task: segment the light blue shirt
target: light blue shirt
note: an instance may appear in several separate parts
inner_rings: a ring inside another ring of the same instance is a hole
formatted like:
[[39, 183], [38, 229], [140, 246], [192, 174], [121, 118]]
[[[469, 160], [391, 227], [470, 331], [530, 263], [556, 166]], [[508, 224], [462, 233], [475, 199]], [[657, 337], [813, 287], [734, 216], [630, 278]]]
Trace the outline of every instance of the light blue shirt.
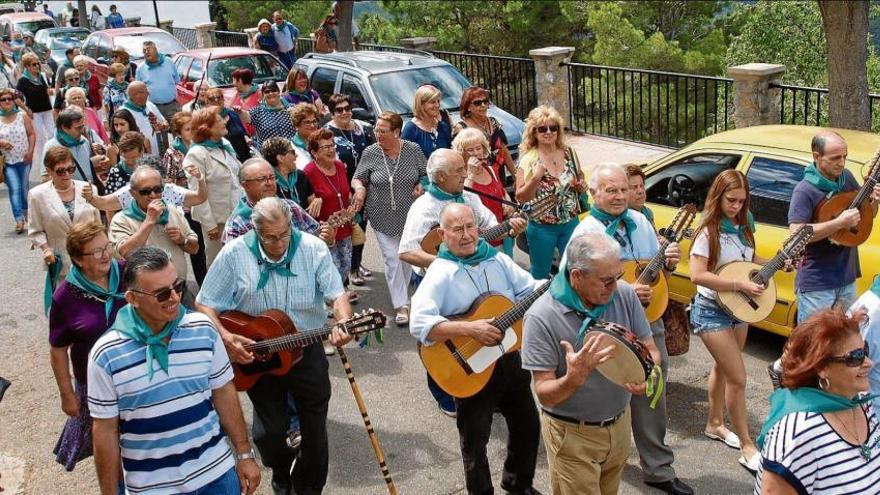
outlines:
[[[874, 363], [872, 368], [869, 373], [870, 392], [874, 394], [880, 394], [880, 298], [873, 291], [869, 290], [861, 295], [851, 307], [849, 313], [851, 314], [859, 308], [863, 308], [867, 311], [868, 323], [861, 326], [861, 333], [864, 340], [869, 346], [869, 358]], [[874, 408], [876, 412], [880, 406], [880, 397], [873, 399]]]
[[295, 42], [299, 35], [299, 31], [298, 28], [288, 21], [285, 21], [280, 29], [273, 21], [272, 28], [273, 34], [275, 39], [278, 44], [278, 48], [279, 52], [284, 53], [293, 50]]
[[180, 77], [175, 66], [170, 57], [166, 56], [163, 63], [156, 67], [150, 68], [145, 61], [136, 71], [136, 79], [145, 83], [149, 90], [149, 100], [155, 104], [167, 104], [173, 102], [177, 98], [176, 84], [180, 82]]
[[[269, 309], [280, 309], [290, 316], [299, 331], [318, 329], [323, 327], [327, 318], [324, 301], [337, 299], [344, 293], [341, 279], [325, 243], [311, 234], [302, 233], [300, 243], [291, 263], [290, 270], [295, 276], [284, 276], [275, 271], [271, 272], [264, 288], [256, 291], [261, 272], [261, 267], [241, 237], [233, 240], [224, 246], [212, 264], [195, 301], [219, 312], [237, 310], [252, 315], [257, 315]], [[268, 260], [261, 249], [263, 259]]]
[[424, 345], [434, 344], [427, 337], [433, 327], [440, 323], [448, 321], [448, 317], [467, 312], [479, 296], [488, 292], [498, 293], [512, 301], [518, 301], [532, 293], [543, 281], [533, 279], [529, 273], [521, 268], [510, 258], [502, 253], [475, 266], [464, 265], [438, 257], [429, 267], [412, 299], [410, 322], [410, 333]]
[[[618, 243], [621, 248], [621, 260], [646, 260], [654, 256], [659, 251], [659, 242], [653, 227], [643, 214], [629, 209], [628, 214], [636, 224], [636, 229], [627, 236], [622, 222], [616, 234], [609, 237]], [[588, 216], [580, 222], [571, 235], [571, 239], [588, 232], [605, 233], [606, 227], [603, 223], [593, 216]]]

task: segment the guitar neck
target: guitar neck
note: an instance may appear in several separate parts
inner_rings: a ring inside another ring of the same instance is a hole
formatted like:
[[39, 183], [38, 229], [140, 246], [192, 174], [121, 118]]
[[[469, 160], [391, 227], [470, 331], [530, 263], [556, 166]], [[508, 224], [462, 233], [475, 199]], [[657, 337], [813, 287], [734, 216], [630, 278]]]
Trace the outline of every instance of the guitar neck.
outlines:
[[864, 183], [850, 205], [849, 209], [859, 209], [865, 201], [869, 198], [874, 186], [877, 182], [876, 178], [872, 176], [867, 177]]
[[516, 304], [510, 309], [495, 319], [491, 324], [503, 332], [523, 317], [525, 313], [536, 300], [545, 292], [549, 289], [551, 281], [548, 281], [539, 287], [531, 294]]
[[785, 262], [789, 257], [784, 251], [780, 251], [757, 272], [750, 279], [753, 283], [764, 284], [772, 278], [776, 272], [784, 266]]
[[669, 244], [669, 240], [665, 238], [661, 240], [658, 251], [651, 259], [639, 276], [636, 281], [636, 283], [644, 284], [655, 279], [655, 277], [659, 274], [666, 262], [665, 253], [666, 248]]
[[300, 347], [304, 347], [322, 341], [324, 337], [328, 336], [338, 324], [333, 324], [321, 328], [304, 331], [264, 340], [256, 342], [249, 347], [249, 350], [264, 353], [271, 353], [290, 350]]
[[503, 237], [509, 232], [510, 228], [509, 222], [506, 220], [497, 225], [484, 230], [479, 231], [480, 236], [487, 241], [494, 241], [499, 239]]

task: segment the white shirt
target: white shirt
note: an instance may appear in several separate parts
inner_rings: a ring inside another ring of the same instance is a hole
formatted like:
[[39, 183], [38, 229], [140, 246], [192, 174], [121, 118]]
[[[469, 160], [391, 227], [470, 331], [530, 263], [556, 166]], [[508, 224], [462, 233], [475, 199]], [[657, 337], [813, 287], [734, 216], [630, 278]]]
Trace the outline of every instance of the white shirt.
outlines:
[[[439, 215], [444, 206], [453, 202], [449, 200], [440, 200], [426, 192], [414, 201], [408, 212], [398, 251], [401, 254], [421, 249], [420, 245], [423, 238], [428, 232], [439, 225]], [[478, 196], [469, 192], [463, 192], [465, 203], [473, 209], [475, 215], [478, 228], [483, 230], [493, 227], [498, 223], [493, 213], [483, 205]]]
[[[869, 378], [871, 393], [880, 394], [880, 298], [871, 290], [869, 290], [861, 295], [851, 307], [848, 312], [850, 314], [861, 308], [865, 309], [868, 319], [866, 324], [861, 325], [861, 334], [866, 343], [869, 345], [869, 357], [874, 364], [869, 373]], [[880, 397], [873, 399], [874, 410], [877, 411], [880, 406]]]
[[[659, 243], [653, 227], [646, 217], [641, 213], [630, 209], [627, 214], [636, 224], [636, 229], [627, 236], [623, 221], [619, 225], [616, 235], [609, 237], [621, 246], [621, 260], [646, 260], [654, 256], [659, 251]], [[606, 233], [606, 226], [594, 216], [588, 216], [580, 222], [571, 235], [570, 239], [589, 232]]]
[[[754, 248], [743, 244], [740, 240], [737, 234], [720, 233], [719, 239], [720, 251], [716, 267], [707, 267], [713, 271], [728, 263], [736, 261], [745, 261], [752, 262], [754, 253]], [[709, 244], [706, 232], [702, 230], [693, 242], [691, 248], [691, 255], [698, 255], [708, 259], [709, 257]], [[697, 289], [698, 293], [709, 299], [715, 300], [717, 293], [713, 290], [697, 284]]]
[[[138, 111], [130, 111], [134, 117], [140, 132], [150, 140], [151, 146], [150, 154], [157, 156], [160, 156], [160, 151], [157, 139], [157, 133], [154, 132], [149, 120], [149, 117]], [[167, 123], [167, 121], [153, 102], [147, 101], [146, 106], [147, 114], [151, 113], [155, 115], [158, 123]]]

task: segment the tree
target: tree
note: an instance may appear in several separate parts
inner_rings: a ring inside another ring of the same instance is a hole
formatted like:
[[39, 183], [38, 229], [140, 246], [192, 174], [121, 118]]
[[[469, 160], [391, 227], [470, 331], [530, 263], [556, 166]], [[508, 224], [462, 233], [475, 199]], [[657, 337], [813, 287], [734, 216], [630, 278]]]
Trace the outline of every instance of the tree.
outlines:
[[78, 18], [79, 26], [82, 27], [89, 28], [89, 17], [85, 0], [78, 0]]
[[272, 13], [277, 10], [281, 10], [289, 21], [299, 28], [301, 36], [307, 36], [319, 27], [325, 16], [331, 12], [331, 0], [303, 0], [295, 2], [283, 2], [264, 0], [218, 0], [219, 6], [226, 10], [228, 29], [238, 31], [248, 28], [255, 27], [260, 19], [265, 18], [271, 21]]
[[352, 33], [353, 0], [341, 0], [336, 3], [335, 14], [337, 18], [337, 47], [338, 51], [352, 51]]
[[829, 91], [829, 118], [831, 126], [863, 130], [870, 130], [871, 124], [867, 80], [867, 61], [868, 3], [863, 1], [818, 1], [827, 44], [828, 83]]

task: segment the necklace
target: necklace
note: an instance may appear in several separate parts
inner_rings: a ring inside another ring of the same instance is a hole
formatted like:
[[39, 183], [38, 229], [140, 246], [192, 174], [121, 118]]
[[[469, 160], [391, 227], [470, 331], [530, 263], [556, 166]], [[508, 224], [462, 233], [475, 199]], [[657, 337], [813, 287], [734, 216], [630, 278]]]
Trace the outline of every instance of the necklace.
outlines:
[[478, 121], [476, 118], [472, 117], [471, 118], [483, 132], [486, 137], [489, 138], [491, 137], [493, 129], [491, 123], [488, 117], [485, 119], [485, 123]]
[[[351, 122], [351, 127], [350, 129], [345, 129], [341, 127], [335, 127], [339, 130], [346, 142], [342, 144], [347, 148], [349, 148], [353, 156], [354, 162], [357, 163], [359, 157], [354, 140], [354, 137], [356, 129], [355, 124]], [[346, 133], [347, 130], [350, 132]]]
[[[871, 461], [873, 454], [873, 449], [874, 445], [868, 445], [870, 438], [870, 425], [868, 425], [865, 442], [859, 442], [859, 437], [850, 430], [845, 421], [838, 419], [846, 431], [853, 439], [857, 445], [857, 449], [861, 457], [866, 461]], [[855, 426], [856, 418], [856, 408], [850, 409], [852, 417], [852, 422]]]
[[388, 177], [390, 188], [390, 205], [392, 210], [396, 211], [396, 204], [394, 192], [394, 177], [400, 165], [400, 156], [402, 153], [402, 146], [398, 140], [399, 147], [397, 159], [392, 161], [394, 165], [393, 171], [390, 167], [388, 161], [389, 159], [386, 154], [385, 150], [380, 147], [379, 148], [382, 155], [384, 164]]
[[[340, 187], [338, 187], [338, 176], [340, 175], [337, 171], [333, 176], [333, 181], [331, 181], [329, 175], [319, 166], [319, 170], [327, 182], [335, 192], [338, 200], [340, 211], [346, 207], [344, 205]], [[335, 171], [335, 165], [334, 168]]]

